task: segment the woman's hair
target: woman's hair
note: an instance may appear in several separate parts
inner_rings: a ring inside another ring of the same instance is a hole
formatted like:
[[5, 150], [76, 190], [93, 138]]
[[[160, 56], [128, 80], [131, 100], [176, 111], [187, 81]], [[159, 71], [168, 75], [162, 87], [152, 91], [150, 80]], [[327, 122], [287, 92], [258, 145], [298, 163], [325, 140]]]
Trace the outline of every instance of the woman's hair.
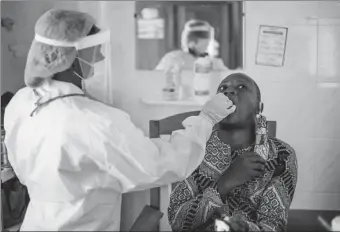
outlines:
[[195, 19], [187, 22], [182, 33], [181, 43], [182, 49], [187, 52], [190, 48], [189, 47], [189, 43], [192, 42], [197, 42], [199, 38], [200, 39], [210, 39], [212, 32], [211, 34], [212, 29], [209, 23], [205, 21], [201, 20], [197, 20]]

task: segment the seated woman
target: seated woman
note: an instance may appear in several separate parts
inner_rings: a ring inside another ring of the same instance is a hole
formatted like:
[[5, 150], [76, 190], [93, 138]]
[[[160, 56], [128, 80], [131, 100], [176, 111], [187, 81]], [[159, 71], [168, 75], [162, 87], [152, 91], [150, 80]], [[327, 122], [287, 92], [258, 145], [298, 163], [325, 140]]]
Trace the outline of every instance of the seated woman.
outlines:
[[213, 63], [213, 70], [227, 70], [227, 68], [223, 62], [220, 58], [215, 58], [213, 53], [213, 46], [216, 46], [216, 42], [214, 39], [214, 30], [208, 22], [200, 20], [189, 20], [185, 25], [184, 29], [182, 33], [182, 37], [181, 42], [182, 50], [178, 50], [172, 51], [166, 54], [160, 61], [154, 70], [166, 70], [170, 67], [178, 64], [184, 69], [193, 69], [194, 63], [196, 58], [206, 56], [206, 55], [210, 56]]
[[231, 231], [243, 232], [248, 231], [286, 231], [288, 212], [293, 199], [297, 181], [297, 159], [294, 149], [288, 144], [283, 141], [268, 135], [266, 131], [266, 119], [261, 113], [263, 108], [259, 86], [249, 76], [239, 73], [233, 73], [223, 80], [218, 89], [218, 93], [226, 94], [236, 107], [235, 112], [220, 122], [216, 127], [206, 145], [206, 155], [200, 166], [184, 181], [178, 183], [170, 196], [170, 202], [168, 210], [168, 218], [173, 231], [214, 231], [214, 220], [217, 214], [217, 219], [221, 218], [227, 221], [230, 226]]

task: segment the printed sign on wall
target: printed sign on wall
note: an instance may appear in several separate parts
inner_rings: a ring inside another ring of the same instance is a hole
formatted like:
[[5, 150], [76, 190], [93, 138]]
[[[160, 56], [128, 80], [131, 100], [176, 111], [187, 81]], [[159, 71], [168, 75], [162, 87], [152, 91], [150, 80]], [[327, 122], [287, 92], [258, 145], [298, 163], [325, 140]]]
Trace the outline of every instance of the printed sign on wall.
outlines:
[[258, 43], [256, 57], [256, 64], [259, 65], [271, 66], [280, 67], [284, 65], [284, 61], [285, 55], [286, 45], [288, 30], [288, 28], [272, 26], [264, 26], [262, 25], [260, 26]]

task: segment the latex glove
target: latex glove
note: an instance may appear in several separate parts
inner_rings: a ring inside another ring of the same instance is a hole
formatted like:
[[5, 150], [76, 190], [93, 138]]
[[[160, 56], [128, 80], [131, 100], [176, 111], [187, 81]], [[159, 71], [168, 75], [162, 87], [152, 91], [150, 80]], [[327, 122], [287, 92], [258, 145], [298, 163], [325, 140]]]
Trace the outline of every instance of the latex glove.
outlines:
[[218, 123], [236, 110], [236, 107], [230, 99], [222, 93], [218, 93], [204, 105], [200, 115], [201, 116], [207, 119], [213, 126]]

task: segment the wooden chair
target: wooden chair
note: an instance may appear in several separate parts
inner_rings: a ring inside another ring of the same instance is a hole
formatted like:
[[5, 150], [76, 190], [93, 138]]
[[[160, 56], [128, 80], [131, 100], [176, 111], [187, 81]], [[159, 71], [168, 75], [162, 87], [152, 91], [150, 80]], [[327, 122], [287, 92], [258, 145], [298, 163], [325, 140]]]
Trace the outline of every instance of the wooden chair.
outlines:
[[143, 208], [143, 209], [134, 223], [131, 228], [130, 231], [159, 231], [159, 223], [162, 217], [163, 217], [163, 213], [158, 210], [160, 209], [156, 209], [147, 205]]
[[[201, 111], [191, 111], [193, 112], [188, 112], [174, 115], [160, 120], [150, 120], [149, 125], [149, 130], [150, 138], [158, 138], [162, 135], [171, 135], [174, 130], [184, 129], [182, 122], [187, 118], [191, 116], [197, 116]], [[161, 188], [153, 188], [150, 192], [150, 205], [154, 208], [163, 211], [166, 215], [168, 213], [164, 212], [165, 208], [161, 209]], [[268, 134], [272, 137], [276, 137], [276, 121], [268, 121]], [[168, 185], [168, 194], [173, 189], [173, 185]], [[166, 221], [168, 219], [164, 217]]]

